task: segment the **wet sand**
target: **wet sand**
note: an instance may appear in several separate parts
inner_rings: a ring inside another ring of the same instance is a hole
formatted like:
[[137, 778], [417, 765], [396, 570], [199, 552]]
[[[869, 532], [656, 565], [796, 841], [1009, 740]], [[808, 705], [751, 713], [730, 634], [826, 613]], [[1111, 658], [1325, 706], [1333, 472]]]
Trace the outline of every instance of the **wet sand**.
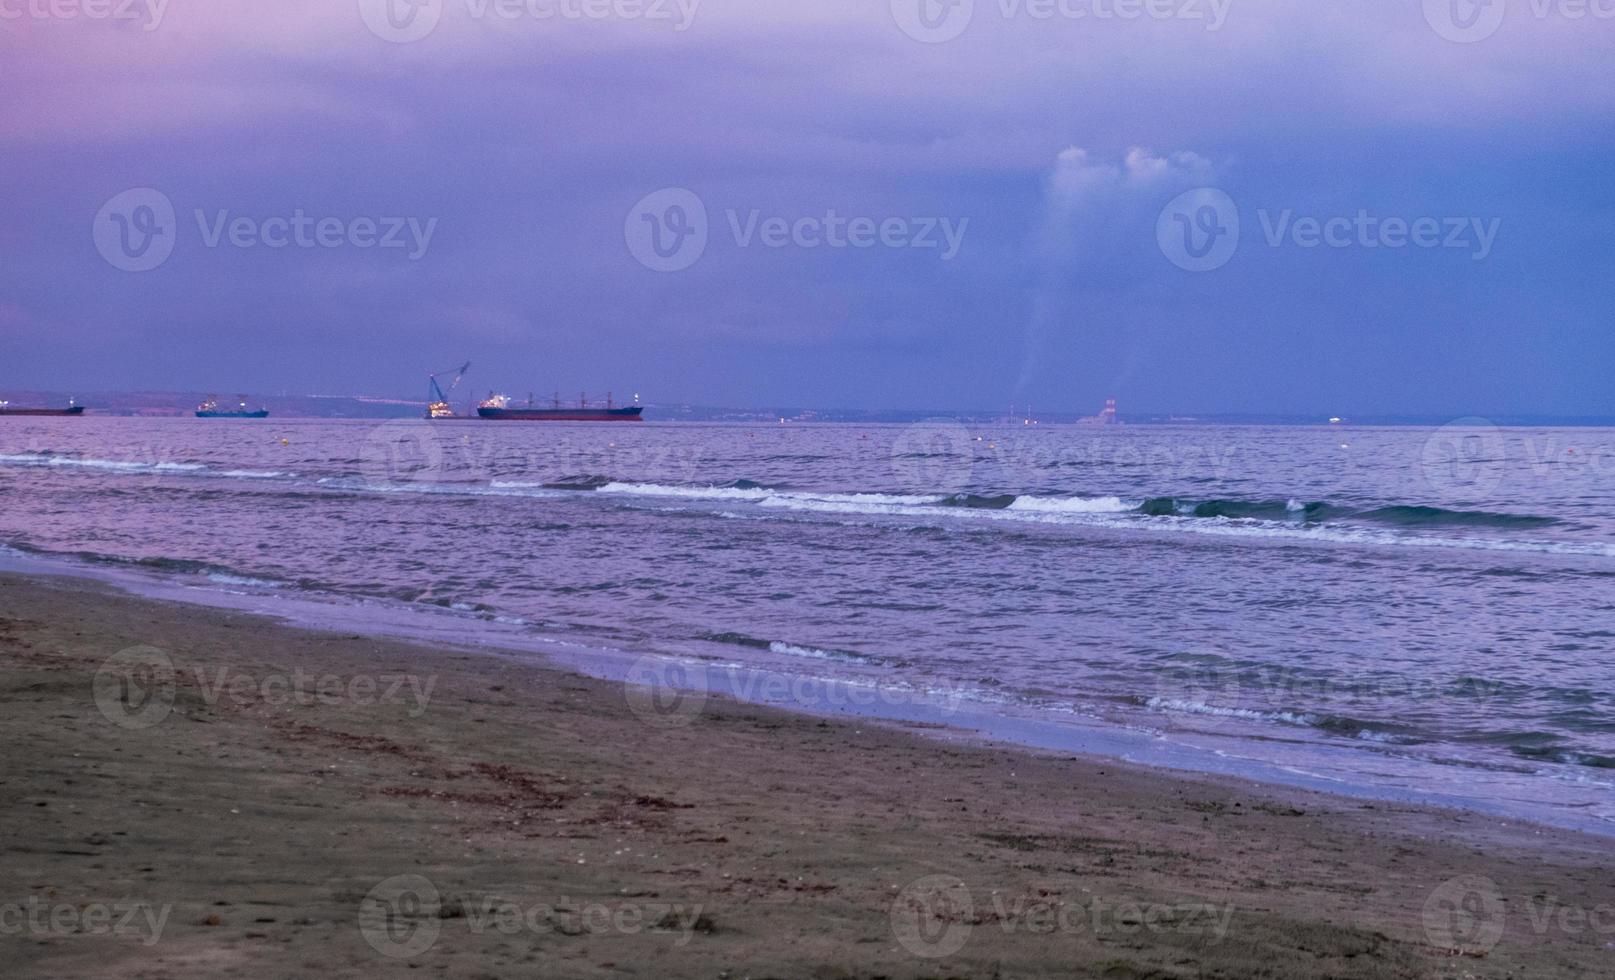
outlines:
[[900, 727], [812, 718], [710, 698], [690, 712], [647, 712], [643, 690], [589, 680], [527, 658], [299, 630], [249, 615], [135, 599], [87, 581], [0, 576], [0, 649], [6, 831], [0, 850], [0, 945], [8, 976], [860, 977], [1343, 977], [1586, 977], [1615, 975], [1615, 841], [1490, 818], [1133, 768], [1109, 761], [938, 741]]

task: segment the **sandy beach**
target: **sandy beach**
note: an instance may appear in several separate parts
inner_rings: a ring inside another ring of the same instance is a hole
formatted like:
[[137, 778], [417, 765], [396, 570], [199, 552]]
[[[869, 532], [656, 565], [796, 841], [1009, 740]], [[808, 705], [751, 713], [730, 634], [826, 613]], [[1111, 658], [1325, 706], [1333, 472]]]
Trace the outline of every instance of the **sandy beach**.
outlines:
[[1126, 767], [1113, 762], [942, 742], [898, 727], [823, 720], [712, 699], [677, 724], [651, 724], [629, 690], [523, 658], [297, 630], [261, 618], [133, 598], [81, 580], [0, 578], [0, 681], [4, 686], [6, 836], [0, 930], [9, 977], [426, 976], [462, 977], [1593, 977], [1615, 970], [1615, 897], [1608, 840], [1462, 813], [1419, 809]]

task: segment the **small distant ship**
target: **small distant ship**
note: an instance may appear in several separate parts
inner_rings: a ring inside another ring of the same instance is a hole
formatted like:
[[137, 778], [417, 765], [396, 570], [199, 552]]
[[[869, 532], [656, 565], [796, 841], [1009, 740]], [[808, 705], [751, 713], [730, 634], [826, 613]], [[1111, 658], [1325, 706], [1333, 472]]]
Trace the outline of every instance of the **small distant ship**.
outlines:
[[644, 408], [636, 403], [639, 396], [635, 396], [636, 405], [620, 407], [615, 406], [609, 394], [605, 406], [589, 406], [586, 395], [581, 395], [577, 406], [563, 406], [557, 393], [550, 407], [535, 407], [530, 396], [525, 407], [513, 407], [509, 396], [493, 395], [478, 405], [477, 413], [480, 418], [492, 420], [539, 421], [632, 422], [641, 422]]
[[46, 408], [14, 407], [7, 401], [0, 400], [0, 416], [56, 417], [71, 416], [81, 416], [85, 411], [85, 407], [70, 403], [69, 407], [60, 409]]
[[1080, 418], [1077, 424], [1086, 425], [1116, 425], [1120, 423], [1117, 413], [1117, 403], [1114, 397], [1107, 399], [1104, 407], [1098, 415]]
[[210, 397], [197, 407], [194, 415], [199, 418], [261, 419], [270, 416], [267, 409], [248, 410], [246, 400], [240, 401], [238, 407], [233, 409], [220, 408], [217, 398]]

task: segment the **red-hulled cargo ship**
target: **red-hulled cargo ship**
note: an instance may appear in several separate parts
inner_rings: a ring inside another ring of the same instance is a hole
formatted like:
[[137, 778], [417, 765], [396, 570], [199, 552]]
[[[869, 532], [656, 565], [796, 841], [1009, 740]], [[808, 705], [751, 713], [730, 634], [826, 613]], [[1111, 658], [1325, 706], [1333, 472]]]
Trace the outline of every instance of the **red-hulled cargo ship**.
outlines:
[[534, 407], [530, 399], [526, 407], [512, 407], [510, 398], [495, 394], [479, 405], [477, 411], [479, 418], [491, 420], [528, 421], [634, 422], [641, 422], [644, 409], [638, 405], [619, 407], [612, 405], [609, 396], [604, 407], [588, 405], [586, 398], [580, 398], [578, 406], [561, 406], [558, 396], [549, 407]]

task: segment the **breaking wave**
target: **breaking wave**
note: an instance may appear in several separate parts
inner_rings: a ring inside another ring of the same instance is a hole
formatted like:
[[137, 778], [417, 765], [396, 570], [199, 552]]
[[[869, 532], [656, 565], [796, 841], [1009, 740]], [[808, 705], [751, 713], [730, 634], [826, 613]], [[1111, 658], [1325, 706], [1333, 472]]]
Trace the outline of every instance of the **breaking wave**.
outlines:
[[1436, 531], [1516, 531], [1549, 528], [1563, 523], [1558, 517], [1455, 510], [1420, 505], [1348, 506], [1289, 498], [1250, 500], [1227, 498], [1197, 499], [1155, 497], [1138, 500], [1111, 495], [1096, 496], [1001, 493], [922, 494], [879, 492], [814, 492], [769, 488], [747, 481], [708, 486], [613, 482], [597, 487], [595, 493], [699, 502], [743, 503], [769, 509], [878, 516], [906, 516], [937, 520], [960, 517], [1287, 540], [1574, 554], [1615, 557], [1615, 544], [1489, 536], [1442, 536]]

